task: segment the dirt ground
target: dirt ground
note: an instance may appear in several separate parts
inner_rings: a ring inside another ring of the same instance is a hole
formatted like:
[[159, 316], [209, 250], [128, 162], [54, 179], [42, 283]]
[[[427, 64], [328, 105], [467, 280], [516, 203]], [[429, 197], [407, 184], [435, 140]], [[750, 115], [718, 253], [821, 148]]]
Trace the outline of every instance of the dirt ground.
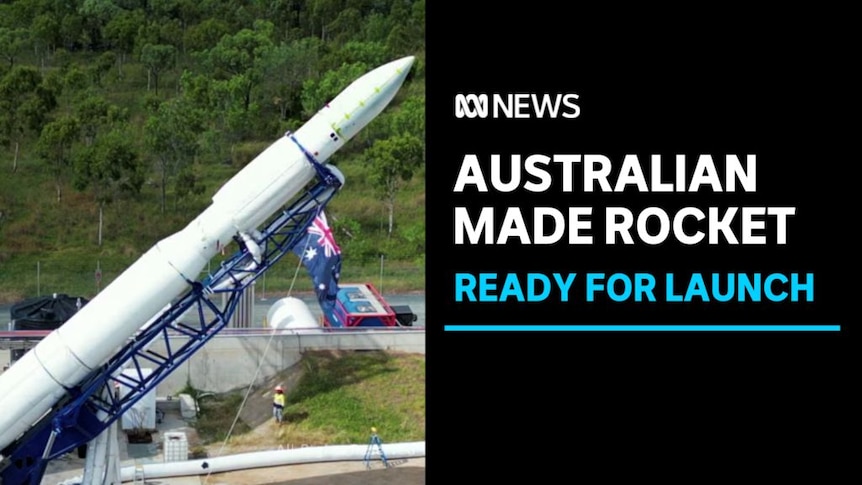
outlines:
[[368, 468], [361, 462], [342, 462], [311, 464], [302, 464], [278, 467], [247, 470], [216, 474], [201, 478], [201, 484], [210, 485], [362, 485], [372, 483], [376, 485], [425, 485], [425, 458], [413, 458], [408, 460], [392, 460], [388, 469], [380, 462], [374, 463]]

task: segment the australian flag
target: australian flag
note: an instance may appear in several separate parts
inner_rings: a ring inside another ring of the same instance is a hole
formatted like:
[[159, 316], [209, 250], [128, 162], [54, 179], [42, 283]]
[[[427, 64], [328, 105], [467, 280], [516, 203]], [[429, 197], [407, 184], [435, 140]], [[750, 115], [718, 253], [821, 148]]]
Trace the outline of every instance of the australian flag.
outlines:
[[342, 327], [341, 323], [334, 312], [341, 267], [341, 251], [335, 240], [322, 208], [308, 227], [306, 235], [299, 239], [293, 250], [302, 260], [312, 279], [317, 297], [324, 315], [329, 322], [331, 326]]

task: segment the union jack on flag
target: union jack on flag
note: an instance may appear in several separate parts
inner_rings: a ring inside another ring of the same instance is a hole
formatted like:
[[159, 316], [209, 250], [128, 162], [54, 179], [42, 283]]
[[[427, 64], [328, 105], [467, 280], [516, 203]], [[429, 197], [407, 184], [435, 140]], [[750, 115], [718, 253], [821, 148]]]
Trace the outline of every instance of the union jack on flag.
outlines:
[[332, 231], [327, 222], [324, 211], [320, 211], [319, 215], [312, 222], [308, 229], [308, 233], [313, 235], [318, 236], [317, 245], [323, 248], [324, 254], [328, 258], [341, 253], [340, 248], [335, 241]]

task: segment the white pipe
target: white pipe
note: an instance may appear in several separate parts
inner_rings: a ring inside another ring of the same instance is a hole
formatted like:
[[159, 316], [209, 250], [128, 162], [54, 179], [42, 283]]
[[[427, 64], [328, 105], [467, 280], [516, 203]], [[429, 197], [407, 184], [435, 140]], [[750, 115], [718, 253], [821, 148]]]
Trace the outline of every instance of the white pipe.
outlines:
[[[344, 461], [363, 461], [370, 445], [356, 445], [337, 445], [276, 450], [230, 455], [219, 457], [177, 462], [143, 464], [144, 479], [163, 478], [218, 473], [253, 468], [271, 467], [305, 463]], [[425, 441], [419, 442], [383, 443], [381, 447], [387, 460], [425, 457]], [[121, 468], [121, 481], [125, 482], [134, 480], [135, 465]], [[370, 455], [376, 462], [381, 459], [375, 444]]]

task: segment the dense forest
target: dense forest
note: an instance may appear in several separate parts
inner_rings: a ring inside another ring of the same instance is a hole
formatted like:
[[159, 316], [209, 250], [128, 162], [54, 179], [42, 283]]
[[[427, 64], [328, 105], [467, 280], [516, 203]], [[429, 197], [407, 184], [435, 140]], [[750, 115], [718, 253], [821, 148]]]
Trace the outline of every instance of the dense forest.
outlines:
[[[344, 253], [344, 279], [388, 278], [394, 289], [420, 289], [424, 281], [425, 65], [425, 1], [403, 0], [17, 0], [0, 5], [0, 302], [54, 292], [92, 295], [160, 239], [183, 227], [208, 205], [217, 188], [287, 130], [296, 129], [353, 80], [377, 66], [406, 55], [417, 56], [411, 74], [389, 107], [330, 160], [346, 175], [346, 185], [327, 208], [328, 217]], [[292, 287], [293, 264], [280, 271], [269, 270], [271, 291]]]

